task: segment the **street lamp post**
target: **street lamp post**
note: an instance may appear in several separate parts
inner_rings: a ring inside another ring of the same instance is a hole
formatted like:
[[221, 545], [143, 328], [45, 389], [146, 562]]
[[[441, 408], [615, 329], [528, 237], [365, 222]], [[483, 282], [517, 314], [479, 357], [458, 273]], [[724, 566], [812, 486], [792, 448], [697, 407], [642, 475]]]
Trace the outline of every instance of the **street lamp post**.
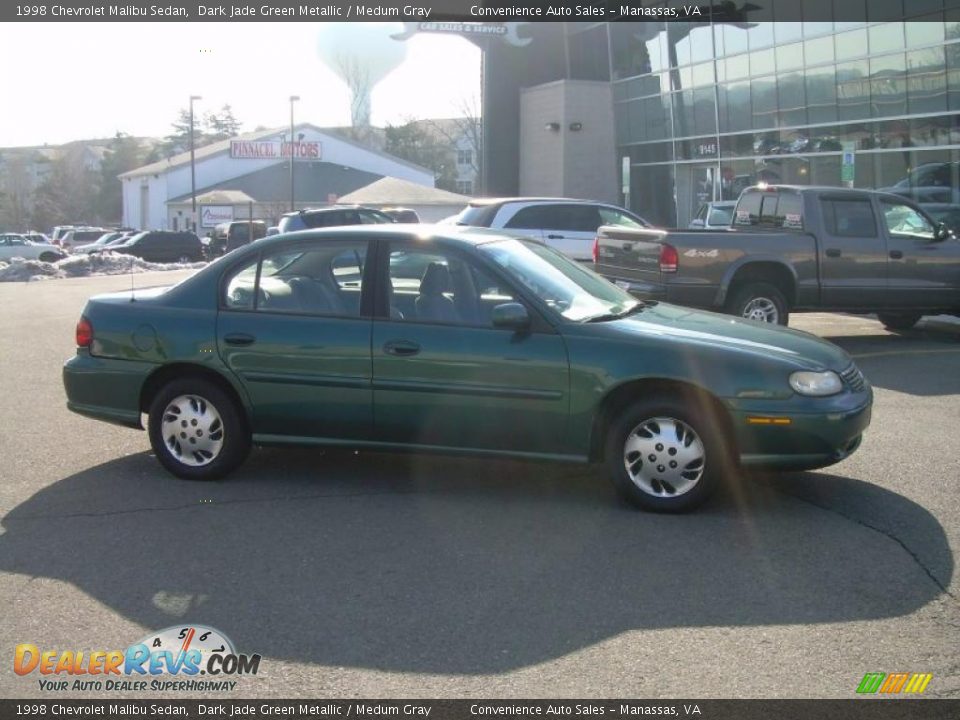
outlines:
[[194, 109], [193, 104], [195, 100], [201, 100], [203, 97], [196, 95], [191, 95], [189, 99], [190, 125], [189, 137], [190, 149], [191, 183], [191, 203], [192, 211], [191, 216], [192, 230], [196, 233], [197, 225], [196, 191], [195, 172], [195, 155], [194, 132]]
[[294, 172], [294, 162], [295, 158], [294, 153], [294, 103], [300, 100], [300, 97], [296, 95], [291, 95], [289, 99], [290, 101], [290, 137], [289, 144], [290, 182], [290, 210], [292, 213], [295, 209], [295, 195]]

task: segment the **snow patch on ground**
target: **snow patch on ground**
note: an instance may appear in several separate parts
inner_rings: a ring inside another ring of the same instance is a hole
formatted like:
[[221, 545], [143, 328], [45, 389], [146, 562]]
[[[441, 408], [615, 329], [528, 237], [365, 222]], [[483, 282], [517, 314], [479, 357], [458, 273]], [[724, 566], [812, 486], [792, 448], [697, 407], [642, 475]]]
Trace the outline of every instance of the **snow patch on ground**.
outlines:
[[0, 261], [0, 282], [26, 282], [52, 279], [125, 274], [203, 268], [207, 263], [151, 263], [132, 256], [115, 253], [102, 253], [86, 255], [74, 255], [53, 263], [15, 258], [8, 262]]

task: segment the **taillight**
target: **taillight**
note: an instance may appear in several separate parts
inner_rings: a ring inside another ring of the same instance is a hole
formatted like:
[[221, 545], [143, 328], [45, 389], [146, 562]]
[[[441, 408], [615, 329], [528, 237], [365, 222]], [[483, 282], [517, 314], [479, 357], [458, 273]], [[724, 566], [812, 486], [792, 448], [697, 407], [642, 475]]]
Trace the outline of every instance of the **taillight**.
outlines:
[[660, 249], [659, 264], [661, 273], [672, 273], [677, 272], [678, 266], [678, 252], [674, 246], [667, 244], [662, 244]]
[[89, 348], [93, 341], [94, 333], [93, 327], [89, 320], [82, 315], [76, 326], [75, 336], [76, 338], [76, 345], [79, 347]]
[[599, 236], [595, 236], [592, 247], [592, 258], [595, 265], [599, 262]]

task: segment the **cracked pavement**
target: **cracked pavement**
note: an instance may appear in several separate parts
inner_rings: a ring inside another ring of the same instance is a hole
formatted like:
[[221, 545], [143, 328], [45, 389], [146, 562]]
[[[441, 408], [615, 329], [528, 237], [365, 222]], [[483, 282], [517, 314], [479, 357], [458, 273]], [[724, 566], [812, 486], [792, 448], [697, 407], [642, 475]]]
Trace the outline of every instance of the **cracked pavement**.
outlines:
[[[128, 276], [0, 285], [0, 327], [8, 343], [1, 357], [0, 599], [5, 609], [0, 622], [10, 658], [15, 642], [31, 642], [48, 649], [120, 649], [150, 631], [187, 622], [205, 623], [226, 632], [241, 651], [262, 653], [261, 675], [242, 679], [234, 697], [850, 697], [864, 672], [932, 672], [928, 697], [960, 697], [960, 606], [954, 556], [960, 544], [960, 334], [950, 326], [929, 323], [910, 333], [891, 335], [870, 318], [823, 314], [796, 316], [791, 325], [825, 336], [853, 353], [877, 392], [873, 423], [858, 453], [823, 472], [752, 477], [693, 516], [665, 517], [639, 513], [620, 504], [605, 479], [581, 467], [332, 451], [261, 449], [233, 477], [213, 484], [188, 483], [168, 476], [150, 456], [146, 434], [82, 419], [65, 410], [59, 368], [72, 349], [73, 327], [87, 295], [130, 287]], [[41, 697], [36, 678], [17, 677], [8, 661], [0, 673], [0, 692], [6, 697]], [[139, 288], [184, 274], [136, 276]]]

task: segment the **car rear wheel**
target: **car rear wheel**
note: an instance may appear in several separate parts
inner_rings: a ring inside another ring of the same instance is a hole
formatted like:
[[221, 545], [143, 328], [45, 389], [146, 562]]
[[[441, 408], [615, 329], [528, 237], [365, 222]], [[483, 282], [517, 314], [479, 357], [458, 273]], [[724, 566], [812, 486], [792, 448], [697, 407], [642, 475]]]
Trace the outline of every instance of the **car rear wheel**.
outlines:
[[169, 383], [159, 391], [150, 406], [148, 427], [151, 444], [157, 458], [168, 471], [181, 478], [195, 480], [211, 480], [223, 477], [242, 463], [250, 450], [250, 435], [243, 418], [242, 411], [228, 394], [214, 384], [200, 378], [177, 380]]
[[729, 314], [735, 315], [748, 319], [774, 324], [787, 325], [789, 317], [789, 312], [786, 298], [776, 287], [768, 283], [759, 282], [746, 285], [736, 290], [727, 304], [726, 309]]
[[713, 415], [673, 397], [653, 397], [628, 408], [611, 426], [606, 439], [605, 460], [609, 474], [620, 493], [631, 503], [643, 509], [658, 512], [685, 512], [697, 507], [713, 494], [726, 468], [727, 450], [717, 429], [719, 423]]
[[919, 313], [878, 313], [878, 319], [887, 329], [900, 331], [912, 329], [923, 316]]
[[53, 263], [60, 259], [59, 256], [53, 253], [47, 252], [48, 253], [43, 253], [39, 256], [39, 260], [43, 262]]

